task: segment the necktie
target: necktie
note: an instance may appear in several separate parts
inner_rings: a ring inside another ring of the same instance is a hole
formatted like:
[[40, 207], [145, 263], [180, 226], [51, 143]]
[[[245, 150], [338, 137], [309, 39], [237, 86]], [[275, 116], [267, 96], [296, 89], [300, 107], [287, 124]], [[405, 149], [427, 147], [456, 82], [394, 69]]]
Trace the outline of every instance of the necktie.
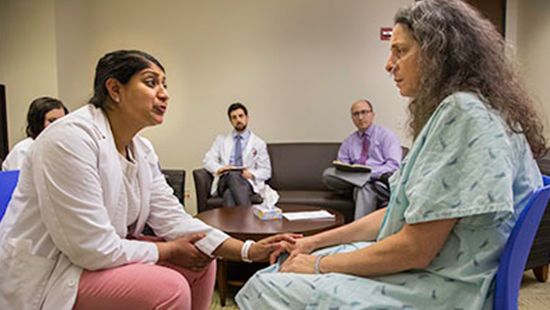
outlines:
[[369, 141], [366, 133], [363, 133], [362, 138], [362, 146], [363, 144], [361, 155], [359, 160], [359, 164], [366, 165], [367, 160], [368, 156]]
[[242, 137], [241, 135], [237, 135], [236, 137], [235, 148], [235, 166], [240, 167], [244, 166], [243, 165], [242, 154], [242, 142], [241, 144]]

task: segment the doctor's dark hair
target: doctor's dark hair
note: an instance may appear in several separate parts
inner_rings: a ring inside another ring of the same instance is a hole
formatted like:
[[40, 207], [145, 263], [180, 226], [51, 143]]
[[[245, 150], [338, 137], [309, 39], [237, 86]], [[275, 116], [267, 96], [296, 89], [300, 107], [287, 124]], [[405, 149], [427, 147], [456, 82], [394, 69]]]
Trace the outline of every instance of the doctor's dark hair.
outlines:
[[32, 101], [29, 107], [27, 115], [27, 120], [26, 133], [27, 137], [34, 139], [44, 130], [45, 115], [50, 111], [56, 109], [63, 109], [66, 115], [68, 114], [68, 110], [60, 100], [54, 98], [48, 97], [39, 97]]
[[248, 112], [246, 107], [242, 104], [238, 102], [235, 102], [229, 106], [227, 114], [229, 118], [231, 113], [232, 112], [238, 109], [242, 109], [244, 112], [244, 114], [248, 116]]
[[546, 143], [543, 133], [542, 120], [536, 115], [532, 97], [526, 89], [516, 64], [508, 47], [500, 34], [492, 23], [481, 15], [475, 8], [460, 0], [424, 0], [401, 8], [394, 17], [394, 24], [403, 26], [420, 45], [418, 66], [421, 75], [418, 91], [409, 107], [409, 131], [415, 139], [444, 98], [458, 91], [472, 92], [478, 94], [487, 105], [499, 112], [512, 132], [525, 134], [535, 157], [542, 156], [546, 151]]
[[150, 67], [152, 63], [159, 67], [164, 73], [166, 71], [157, 59], [147, 53], [137, 50], [119, 50], [104, 55], [99, 61], [96, 68], [94, 83], [94, 95], [88, 102], [104, 110], [108, 109], [113, 100], [109, 100], [109, 94], [105, 86], [106, 81], [110, 78], [114, 78], [124, 85], [127, 84], [133, 75], [142, 70]]

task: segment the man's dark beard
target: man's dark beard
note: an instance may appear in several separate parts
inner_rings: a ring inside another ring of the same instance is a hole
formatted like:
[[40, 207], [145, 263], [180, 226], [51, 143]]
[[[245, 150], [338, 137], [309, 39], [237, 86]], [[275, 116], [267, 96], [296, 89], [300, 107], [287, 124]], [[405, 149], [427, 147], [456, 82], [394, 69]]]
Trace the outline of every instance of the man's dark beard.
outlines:
[[238, 124], [234, 127], [236, 131], [241, 132], [245, 131], [247, 127], [247, 125], [242, 124], [240, 125]]

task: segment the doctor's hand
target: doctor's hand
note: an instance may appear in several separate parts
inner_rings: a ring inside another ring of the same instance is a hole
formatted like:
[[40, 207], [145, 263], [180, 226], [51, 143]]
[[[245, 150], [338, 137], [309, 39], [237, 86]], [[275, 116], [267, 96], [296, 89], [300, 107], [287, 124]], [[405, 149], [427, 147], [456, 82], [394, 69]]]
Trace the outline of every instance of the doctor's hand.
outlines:
[[242, 176], [246, 179], [249, 180], [253, 180], [255, 178], [253, 174], [246, 169], [245, 168], [242, 172]]
[[189, 234], [168, 242], [157, 242], [156, 244], [159, 250], [159, 262], [163, 263], [167, 263], [197, 272], [202, 270], [202, 269], [210, 264], [213, 259], [200, 251], [194, 244], [196, 242], [205, 237], [205, 234]]
[[292, 244], [296, 243], [297, 239], [303, 236], [300, 234], [281, 234], [265, 238], [252, 245], [249, 250], [248, 256], [251, 260], [256, 261], [264, 261], [268, 258], [271, 253], [280, 249], [284, 243]]
[[229, 165], [225, 166], [219, 169], [218, 170], [216, 173], [218, 175], [220, 175], [226, 172], [231, 170], [231, 169], [235, 167], [232, 165]]
[[279, 256], [285, 253], [290, 253], [289, 258], [290, 258], [299, 254], [309, 254], [315, 250], [315, 246], [313, 244], [310, 237], [307, 237], [296, 240], [294, 243], [282, 242], [278, 249], [271, 253], [270, 258], [270, 264], [274, 264], [277, 260]]

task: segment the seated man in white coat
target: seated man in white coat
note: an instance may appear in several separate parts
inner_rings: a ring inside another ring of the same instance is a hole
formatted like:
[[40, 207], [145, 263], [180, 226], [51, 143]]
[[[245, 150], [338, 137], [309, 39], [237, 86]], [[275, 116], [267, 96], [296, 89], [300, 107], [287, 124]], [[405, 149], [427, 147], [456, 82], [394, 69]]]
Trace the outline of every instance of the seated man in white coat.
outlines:
[[229, 134], [219, 135], [203, 159], [203, 165], [214, 177], [211, 192], [213, 196], [220, 195], [223, 199], [223, 206], [251, 205], [251, 198], [254, 193], [259, 193], [263, 198], [266, 188], [265, 181], [271, 177], [271, 166], [266, 144], [263, 140], [251, 132], [247, 127], [249, 119], [248, 112], [245, 106], [240, 103], [232, 103], [228, 110], [229, 119], [234, 129]]

